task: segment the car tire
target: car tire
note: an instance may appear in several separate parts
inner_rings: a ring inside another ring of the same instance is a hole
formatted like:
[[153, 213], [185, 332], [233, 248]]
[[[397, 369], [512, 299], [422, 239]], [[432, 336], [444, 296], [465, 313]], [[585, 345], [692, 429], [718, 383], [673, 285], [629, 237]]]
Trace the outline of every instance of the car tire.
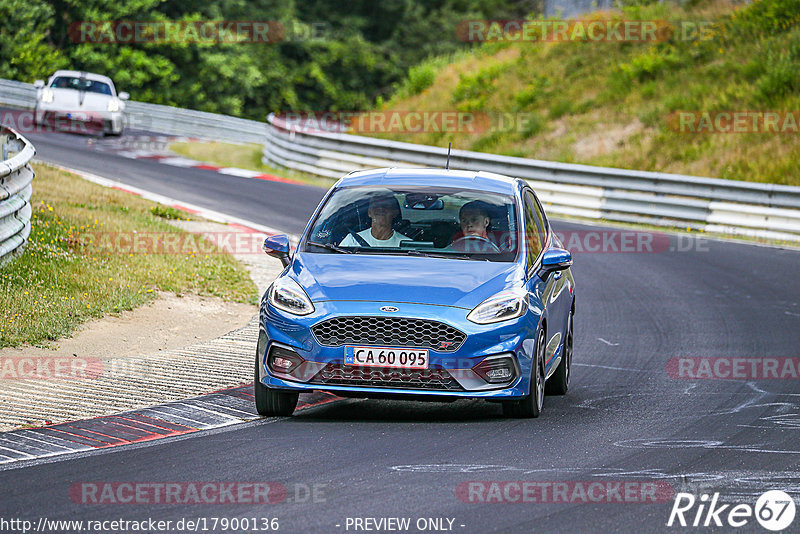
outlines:
[[291, 416], [295, 409], [298, 402], [299, 393], [272, 389], [265, 386], [261, 383], [259, 378], [258, 361], [256, 361], [254, 380], [254, 392], [256, 408], [259, 415], [264, 416]]
[[570, 312], [568, 320], [568, 326], [563, 345], [562, 359], [559, 366], [547, 382], [545, 390], [547, 395], [565, 395], [568, 390], [571, 372], [573, 349], [573, 313]]
[[506, 417], [515, 418], [538, 418], [542, 410], [545, 390], [544, 360], [545, 344], [545, 332], [540, 330], [536, 346], [536, 361], [532, 367], [531, 374], [530, 395], [519, 401], [509, 401], [503, 402], [503, 412]]

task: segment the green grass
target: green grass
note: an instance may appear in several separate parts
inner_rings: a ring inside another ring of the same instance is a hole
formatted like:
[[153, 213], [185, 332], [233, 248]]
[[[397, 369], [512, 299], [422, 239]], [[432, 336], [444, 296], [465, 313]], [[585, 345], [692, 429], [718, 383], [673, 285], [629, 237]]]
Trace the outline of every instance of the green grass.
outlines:
[[169, 220], [191, 220], [191, 219], [186, 212], [168, 206], [157, 205], [150, 207], [150, 213], [154, 216]]
[[[482, 133], [457, 132], [395, 133], [379, 136], [396, 140], [444, 146], [451, 140], [455, 148], [491, 152], [540, 159], [763, 182], [799, 185], [800, 133], [689, 133], [676, 131], [670, 118], [676, 111], [800, 111], [800, 0], [761, 0], [734, 9], [725, 1], [701, 0], [684, 6], [656, 3], [589, 15], [590, 19], [669, 21], [675, 32], [662, 42], [511, 42], [487, 43], [468, 55], [430, 60], [413, 73], [382, 110], [454, 111], [528, 114], [511, 128], [494, 127]], [[706, 29], [683, 36], [680, 29], [693, 26]]]
[[225, 167], [233, 167], [258, 171], [268, 172], [267, 168], [261, 163], [262, 153], [262, 147], [258, 144], [236, 144], [208, 141], [196, 141], [192, 142], [179, 142], [170, 144], [169, 149], [181, 156]]
[[189, 248], [180, 249], [180, 253], [133, 253], [128, 250], [99, 247], [103, 237], [163, 234], [189, 235], [167, 223], [163, 218], [189, 218], [176, 210], [169, 211], [129, 194], [90, 183], [70, 174], [45, 165], [35, 165], [32, 229], [29, 243], [23, 254], [0, 270], [0, 347], [45, 343], [70, 335], [79, 325], [92, 318], [131, 309], [154, 299], [159, 291], [205, 295], [238, 302], [257, 303], [257, 290], [245, 269], [230, 256], [220, 253], [205, 254], [210, 250], [204, 246], [201, 254]]

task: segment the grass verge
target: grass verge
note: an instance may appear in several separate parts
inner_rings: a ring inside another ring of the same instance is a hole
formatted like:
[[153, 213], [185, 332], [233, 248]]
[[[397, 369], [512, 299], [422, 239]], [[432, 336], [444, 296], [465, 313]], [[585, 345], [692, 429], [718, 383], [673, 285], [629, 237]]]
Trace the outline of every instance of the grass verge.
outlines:
[[[89, 319], [134, 308], [154, 299], [159, 291], [170, 291], [179, 295], [185, 292], [239, 302], [258, 303], [257, 290], [245, 269], [231, 257], [204, 243], [199, 247], [183, 246], [174, 253], [143, 252], [135, 253], [124, 246], [100, 248], [94, 240], [100, 237], [113, 244], [118, 237], [127, 238], [135, 235], [162, 236], [166, 234], [190, 235], [165, 222], [167, 218], [180, 218], [182, 212], [168, 209], [124, 192], [98, 186], [69, 173], [44, 165], [36, 165], [31, 236], [24, 254], [0, 270], [0, 347], [34, 344], [39, 345], [68, 336], [81, 324]], [[184, 241], [197, 244], [200, 237]]]

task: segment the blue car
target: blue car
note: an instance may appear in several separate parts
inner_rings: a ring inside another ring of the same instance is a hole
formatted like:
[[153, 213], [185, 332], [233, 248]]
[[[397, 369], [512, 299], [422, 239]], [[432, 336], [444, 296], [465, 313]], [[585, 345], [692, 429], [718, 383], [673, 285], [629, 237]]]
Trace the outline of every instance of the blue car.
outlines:
[[539, 417], [545, 394], [562, 395], [567, 392], [571, 372], [575, 300], [571, 256], [551, 229], [540, 202], [526, 181], [491, 173], [436, 169], [380, 169], [354, 172], [339, 180], [328, 192], [310, 220], [292, 257], [287, 236], [269, 236], [264, 243], [265, 252], [281, 260], [286, 268], [262, 297], [254, 383], [257, 410], [263, 416], [288, 416], [295, 410], [299, 393], [320, 390], [344, 397], [431, 400], [481, 399], [501, 403], [506, 417]]

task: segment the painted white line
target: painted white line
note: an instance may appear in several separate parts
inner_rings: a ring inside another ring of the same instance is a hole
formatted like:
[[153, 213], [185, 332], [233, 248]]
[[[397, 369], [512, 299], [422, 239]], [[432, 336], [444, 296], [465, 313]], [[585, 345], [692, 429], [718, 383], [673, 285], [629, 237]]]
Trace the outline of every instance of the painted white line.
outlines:
[[252, 178], [260, 175], [264, 173], [245, 169], [235, 168], [229, 168], [221, 168], [216, 172], [223, 174], [240, 177], [248, 178]]
[[[33, 160], [37, 163], [46, 164], [67, 172], [73, 173], [90, 182], [106, 187], [121, 189], [151, 201], [168, 206], [185, 208], [209, 220], [229, 224], [236, 224], [271, 235], [286, 233], [271, 227], [188, 203], [114, 180], [86, 172], [38, 160]], [[295, 246], [298, 242], [300, 236], [289, 234], [289, 239]]]
[[600, 341], [608, 345], [609, 346], [619, 346], [619, 343], [613, 343], [604, 339], [605, 338], [596, 338]]
[[7, 455], [4, 451], [10, 451], [11, 453], [18, 454], [24, 457], [20, 459], [26, 459], [35, 458], [35, 456], [29, 453], [11, 448], [10, 447], [0, 446], [0, 454]]
[[[83, 450], [89, 446], [66, 440], [50, 435], [38, 434], [29, 430], [24, 430], [20, 432], [15, 432], [15, 437], [23, 437], [35, 442], [38, 442], [53, 447], [58, 447], [64, 449], [64, 452], [71, 452], [77, 450]], [[33, 433], [35, 437], [28, 435]]]
[[160, 153], [149, 151], [138, 150], [132, 151], [125, 150], [114, 153], [117, 155], [131, 159], [136, 159], [152, 157], [161, 155]]
[[608, 366], [591, 364], [577, 363], [572, 364], [576, 366], [581, 366], [598, 368], [618, 371], [637, 372], [648, 372], [648, 371], [640, 369], [623, 368], [617, 367]]
[[184, 158], [180, 157], [165, 157], [165, 158], [158, 159], [159, 163], [166, 164], [174, 166], [183, 167], [194, 167], [198, 165], [202, 165], [203, 163], [199, 161]]

